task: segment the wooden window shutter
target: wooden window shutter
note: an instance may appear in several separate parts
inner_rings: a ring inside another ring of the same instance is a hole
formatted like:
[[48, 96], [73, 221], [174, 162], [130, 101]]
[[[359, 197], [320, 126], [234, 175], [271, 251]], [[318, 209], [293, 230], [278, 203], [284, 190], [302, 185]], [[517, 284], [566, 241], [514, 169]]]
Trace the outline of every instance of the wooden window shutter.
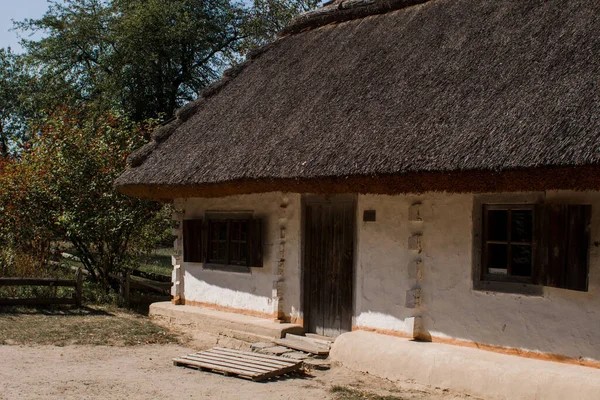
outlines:
[[203, 224], [201, 219], [183, 220], [183, 242], [184, 246], [183, 250], [184, 256], [184, 262], [203, 262], [202, 253], [203, 236], [202, 228]]
[[208, 228], [208, 220], [207, 220], [202, 223], [201, 224], [200, 230], [201, 234], [200, 247], [200, 252], [201, 262], [207, 262], [208, 258], [208, 243], [209, 239]]
[[568, 230], [567, 234], [568, 240], [566, 280], [566, 288], [571, 290], [588, 291], [589, 259], [590, 231], [591, 219], [591, 205], [569, 205], [568, 218]]
[[589, 252], [591, 209], [590, 205], [545, 204], [538, 208], [539, 233], [538, 246], [538, 283], [547, 286], [582, 291], [588, 291]]
[[248, 239], [247, 244], [248, 248], [247, 257], [247, 266], [252, 267], [263, 267], [262, 228], [262, 221], [259, 219], [248, 219]]

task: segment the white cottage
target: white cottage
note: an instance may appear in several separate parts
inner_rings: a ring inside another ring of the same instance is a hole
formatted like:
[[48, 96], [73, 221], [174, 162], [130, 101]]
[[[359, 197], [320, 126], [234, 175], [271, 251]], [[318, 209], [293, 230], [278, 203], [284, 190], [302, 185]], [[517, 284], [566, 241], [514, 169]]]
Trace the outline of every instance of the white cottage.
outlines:
[[358, 1], [342, 0], [298, 17], [275, 41], [250, 53], [245, 62], [228, 71], [195, 101], [179, 110], [176, 119], [157, 131], [151, 143], [130, 156], [131, 167], [117, 180], [118, 189], [130, 195], [173, 201], [181, 224], [175, 260], [175, 302], [300, 324], [305, 331], [334, 336], [357, 330], [468, 346], [596, 366], [600, 365], [600, 17], [599, 1], [425, 0]]

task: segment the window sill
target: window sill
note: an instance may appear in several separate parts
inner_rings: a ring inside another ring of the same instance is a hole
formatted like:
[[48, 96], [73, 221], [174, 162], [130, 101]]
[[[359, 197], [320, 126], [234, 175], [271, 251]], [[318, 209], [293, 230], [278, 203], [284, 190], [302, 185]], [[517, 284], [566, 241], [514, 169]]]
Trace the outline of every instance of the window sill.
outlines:
[[538, 297], [543, 297], [544, 290], [544, 286], [517, 282], [498, 281], [486, 280], [482, 280], [473, 282], [473, 291], [497, 292], [502, 293], [515, 294]]
[[237, 265], [214, 264], [209, 263], [205, 263], [202, 267], [204, 270], [215, 271], [229, 272], [250, 274], [251, 272], [250, 267]]

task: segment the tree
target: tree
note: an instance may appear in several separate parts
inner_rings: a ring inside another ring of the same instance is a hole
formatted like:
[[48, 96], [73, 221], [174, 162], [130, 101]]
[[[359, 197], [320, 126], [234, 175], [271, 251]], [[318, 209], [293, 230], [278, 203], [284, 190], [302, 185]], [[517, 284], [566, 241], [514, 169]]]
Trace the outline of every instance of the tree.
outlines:
[[28, 58], [54, 86], [73, 94], [77, 101], [95, 105], [99, 108], [121, 110], [137, 122], [163, 114], [170, 117], [176, 108], [198, 95], [199, 91], [217, 77], [217, 72], [224, 62], [226, 54], [231, 51], [235, 42], [241, 38], [238, 30], [240, 11], [226, 0], [115, 0], [111, 1], [91, 0], [67, 0], [63, 3], [54, 3], [41, 19], [24, 21], [17, 26], [24, 30], [43, 31], [47, 36], [40, 40], [24, 42]]
[[[18, 252], [36, 254], [38, 263], [42, 266], [50, 255], [49, 244], [54, 241], [66, 240], [72, 243], [84, 265], [91, 273], [93, 278], [107, 284], [110, 273], [130, 264], [135, 259], [136, 253], [132, 245], [139, 240], [148, 222], [152, 221], [161, 206], [155, 203], [118, 194], [113, 185], [114, 180], [124, 168], [126, 156], [147, 139], [153, 123], [133, 123], [122, 117], [107, 113], [99, 115], [89, 114], [87, 110], [75, 110], [63, 108], [46, 119], [37, 129], [39, 133], [30, 143], [20, 160], [8, 164], [0, 178], [0, 218], [3, 222], [0, 237], [3, 250], [12, 249]], [[165, 230], [166, 226], [159, 224], [154, 228]]]
[[66, 0], [52, 3], [48, 12], [40, 19], [27, 20], [17, 24], [18, 28], [25, 31], [42, 31], [46, 36], [38, 41], [24, 40], [28, 60], [37, 67], [57, 99], [69, 99], [71, 105], [81, 102], [103, 109], [120, 110], [137, 122], [163, 115], [168, 119], [176, 108], [197, 97], [201, 90], [217, 78], [225, 67], [238, 60], [241, 53], [272, 38], [296, 13], [316, 4], [313, 0], [257, 0], [249, 7], [224, 0]]
[[[152, 242], [143, 238], [165, 230], [164, 219], [157, 213], [160, 208], [156, 203], [125, 197], [114, 191], [113, 180], [125, 169], [125, 156], [149, 140], [149, 132], [160, 118], [168, 119], [178, 107], [198, 96], [205, 87], [220, 76], [222, 70], [239, 59], [251, 47], [265, 43], [298, 12], [313, 5], [309, 0], [257, 0], [251, 6], [224, 0], [50, 0], [51, 6], [43, 17], [18, 23], [17, 28], [23, 31], [42, 31], [43, 39], [22, 41], [26, 52], [22, 57], [16, 57], [8, 51], [0, 55], [3, 69], [0, 73], [0, 118], [5, 157], [16, 144], [21, 144], [18, 157], [4, 158], [0, 167], [0, 264], [14, 262], [13, 254], [26, 254], [43, 266], [51, 255], [51, 244], [61, 240], [71, 242], [94, 278], [107, 284], [109, 273], [129, 264], [135, 257], [137, 249]], [[28, 133], [18, 139], [14, 132]]]
[[0, 155], [5, 158], [9, 157], [16, 149], [22, 143], [27, 140], [26, 134], [27, 130], [28, 117], [32, 117], [33, 112], [27, 96], [32, 83], [32, 78], [23, 62], [22, 58], [15, 54], [9, 49], [0, 49]]
[[241, 42], [240, 51], [244, 52], [251, 49], [265, 44], [270, 41], [274, 40], [279, 32], [298, 14], [316, 8], [321, 2], [318, 0], [253, 0], [252, 5], [246, 11], [246, 17], [242, 28], [242, 32], [245, 39]]

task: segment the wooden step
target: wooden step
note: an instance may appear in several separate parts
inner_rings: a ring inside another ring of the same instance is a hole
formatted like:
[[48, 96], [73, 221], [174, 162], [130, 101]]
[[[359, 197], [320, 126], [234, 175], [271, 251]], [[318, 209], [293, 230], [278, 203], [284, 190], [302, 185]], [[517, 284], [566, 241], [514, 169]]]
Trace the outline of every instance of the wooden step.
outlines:
[[296, 340], [301, 340], [309, 342], [314, 344], [319, 345], [330, 347], [333, 343], [333, 339], [318, 335], [307, 334], [303, 336], [291, 334], [287, 334], [285, 338]]
[[275, 339], [273, 342], [279, 345], [287, 347], [293, 349], [320, 356], [327, 356], [330, 350], [328, 346], [307, 341], [308, 340], [291, 339], [287, 337], [284, 339]]
[[305, 336], [309, 338], [313, 339], [318, 342], [321, 342], [326, 343], [330, 345], [334, 343], [335, 342], [335, 338], [325, 336], [313, 333], [306, 333]]

